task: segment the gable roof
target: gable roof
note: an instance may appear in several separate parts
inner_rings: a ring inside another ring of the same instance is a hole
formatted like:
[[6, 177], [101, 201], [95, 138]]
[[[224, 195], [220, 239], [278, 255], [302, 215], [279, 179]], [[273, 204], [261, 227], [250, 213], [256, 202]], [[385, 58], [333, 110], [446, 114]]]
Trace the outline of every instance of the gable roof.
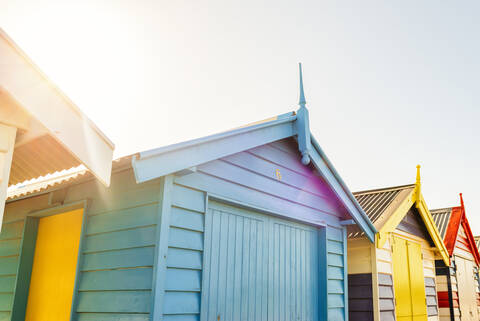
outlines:
[[[407, 198], [416, 186], [412, 183], [411, 185], [407, 185], [384, 188], [355, 192], [353, 194], [377, 230], [378, 231], [382, 229], [388, 219], [403, 201]], [[355, 227], [349, 229], [348, 238], [354, 238], [364, 236], [364, 233]]]
[[303, 92], [303, 85], [302, 78], [300, 78], [300, 107], [298, 111], [280, 115], [257, 123], [221, 133], [177, 144], [142, 152], [132, 159], [132, 164], [137, 182], [140, 183], [187, 169], [226, 156], [290, 137], [296, 137], [303, 165], [312, 164], [320, 175], [327, 183], [351, 216], [368, 238], [373, 242], [376, 230], [373, 225], [315, 139], [310, 133], [309, 124], [309, 116]]
[[[383, 247], [388, 238], [388, 233], [393, 232], [411, 208], [415, 206], [419, 213], [432, 240], [446, 264], [450, 265], [450, 257], [441, 236], [429, 211], [421, 192], [420, 171], [420, 166], [417, 166], [417, 180], [415, 184], [398, 186], [371, 190], [356, 192], [352, 193], [356, 198], [377, 230], [376, 241], [379, 248]], [[349, 228], [348, 238], [357, 238], [363, 236], [363, 233], [354, 227]]]
[[478, 244], [472, 233], [466, 214], [462, 194], [460, 194], [461, 206], [439, 209], [431, 210], [431, 213], [443, 239], [446, 247], [450, 256], [452, 256], [455, 247], [461, 225], [463, 227], [467, 238], [468, 245], [477, 264], [480, 264], [480, 256], [478, 248]]

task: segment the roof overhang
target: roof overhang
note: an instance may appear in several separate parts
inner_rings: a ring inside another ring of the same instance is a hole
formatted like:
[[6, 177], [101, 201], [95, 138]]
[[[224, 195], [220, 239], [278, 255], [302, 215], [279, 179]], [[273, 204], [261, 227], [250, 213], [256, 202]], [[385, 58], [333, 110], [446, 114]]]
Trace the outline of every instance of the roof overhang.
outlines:
[[327, 183], [347, 210], [349, 214], [372, 242], [375, 240], [376, 229], [370, 221], [317, 142], [305, 129], [308, 124], [308, 118], [298, 122], [298, 117], [302, 118], [302, 114], [288, 113], [274, 118], [245, 127], [214, 135], [140, 153], [132, 159], [132, 166], [134, 170], [137, 183], [141, 183], [180, 171], [242, 151], [290, 137], [297, 137], [299, 142], [307, 137], [307, 146], [300, 146], [303, 161], [306, 152], [319, 174]]
[[7, 187], [32, 179], [83, 164], [87, 168], [105, 185], [109, 186], [114, 146], [113, 143], [46, 77], [11, 39], [0, 29], [0, 165], [0, 227], [3, 213]]

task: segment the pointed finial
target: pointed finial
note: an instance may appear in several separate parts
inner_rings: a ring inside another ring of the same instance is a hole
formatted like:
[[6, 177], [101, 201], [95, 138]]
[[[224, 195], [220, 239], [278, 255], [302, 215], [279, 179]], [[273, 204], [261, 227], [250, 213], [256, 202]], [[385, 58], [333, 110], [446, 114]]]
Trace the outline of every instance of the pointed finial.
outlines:
[[461, 207], [464, 208], [463, 193], [459, 193], [460, 199]]
[[299, 102], [300, 108], [305, 108], [306, 102], [304, 92], [303, 83], [302, 66], [302, 65], [303, 64], [299, 63], [299, 68], [300, 86], [300, 93]]
[[420, 170], [421, 166], [419, 165], [416, 166], [417, 170], [416, 179], [416, 183], [418, 186], [421, 182]]

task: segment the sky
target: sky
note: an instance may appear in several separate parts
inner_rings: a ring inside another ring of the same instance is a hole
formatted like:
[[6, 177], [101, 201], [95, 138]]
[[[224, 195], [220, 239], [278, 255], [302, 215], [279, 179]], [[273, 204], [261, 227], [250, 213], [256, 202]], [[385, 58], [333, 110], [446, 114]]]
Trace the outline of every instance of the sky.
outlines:
[[115, 157], [215, 133], [297, 109], [298, 95], [298, 61], [303, 63], [305, 92], [310, 115], [311, 131], [352, 191], [414, 183], [417, 163], [422, 165], [422, 191], [430, 209], [459, 205], [458, 193], [462, 191], [473, 234], [480, 234], [480, 125], [480, 63], [479, 21], [480, 1], [392, 1], [324, 0], [306, 1], [212, 0], [196, 1], [98, 0], [94, 1], [48, 0], [0, 0], [0, 25], [33, 60], [102, 130], [116, 145]]

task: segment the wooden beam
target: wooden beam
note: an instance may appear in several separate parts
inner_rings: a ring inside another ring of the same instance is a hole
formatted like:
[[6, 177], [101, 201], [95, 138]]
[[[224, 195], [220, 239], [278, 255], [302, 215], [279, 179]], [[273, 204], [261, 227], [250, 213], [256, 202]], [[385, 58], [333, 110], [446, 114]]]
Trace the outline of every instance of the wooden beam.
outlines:
[[1, 124], [0, 124], [0, 232], [1, 230], [5, 203], [7, 196], [7, 191], [10, 172], [16, 135], [17, 128]]
[[4, 89], [0, 85], [0, 123], [14, 127], [24, 130], [29, 130], [30, 121], [31, 117], [9, 93]]
[[347, 219], [349, 220], [344, 220], [340, 221], [340, 225], [345, 226], [350, 225], [354, 225], [356, 224], [354, 220], [352, 219]]

